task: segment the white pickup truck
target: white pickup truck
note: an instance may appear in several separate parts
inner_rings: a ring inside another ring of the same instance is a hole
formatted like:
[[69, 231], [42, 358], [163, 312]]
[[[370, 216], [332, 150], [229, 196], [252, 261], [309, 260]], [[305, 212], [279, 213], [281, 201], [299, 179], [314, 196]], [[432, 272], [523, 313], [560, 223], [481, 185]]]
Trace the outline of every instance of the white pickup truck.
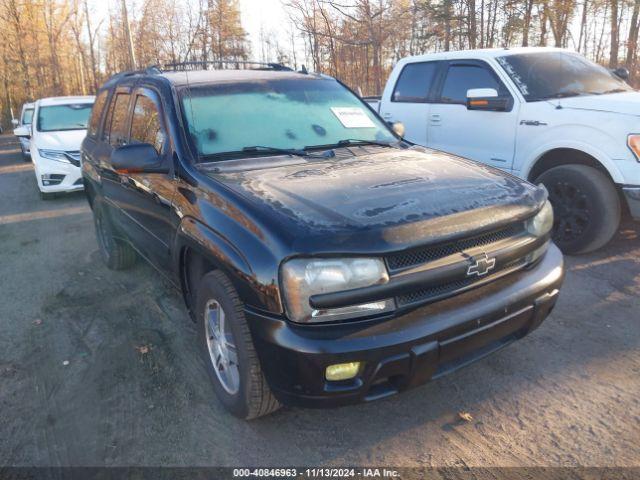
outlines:
[[605, 245], [617, 231], [622, 211], [628, 210], [635, 219], [640, 220], [640, 94], [623, 81], [625, 70], [610, 71], [570, 51], [551, 48], [521, 48], [446, 52], [404, 58], [394, 67], [380, 100], [370, 97], [366, 100], [388, 122], [402, 122], [405, 127], [405, 138], [411, 142], [469, 158], [546, 186], [555, 211], [554, 240], [567, 253], [574, 254], [592, 251]]

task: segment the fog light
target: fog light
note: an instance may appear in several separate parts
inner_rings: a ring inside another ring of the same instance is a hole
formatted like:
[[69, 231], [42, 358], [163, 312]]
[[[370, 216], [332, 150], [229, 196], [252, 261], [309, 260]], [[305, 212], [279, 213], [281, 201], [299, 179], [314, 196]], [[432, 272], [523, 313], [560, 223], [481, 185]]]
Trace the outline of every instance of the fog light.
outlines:
[[360, 369], [361, 362], [351, 362], [339, 364], [331, 365], [327, 367], [325, 375], [327, 380], [332, 381], [338, 381], [351, 379], [355, 377], [358, 373]]

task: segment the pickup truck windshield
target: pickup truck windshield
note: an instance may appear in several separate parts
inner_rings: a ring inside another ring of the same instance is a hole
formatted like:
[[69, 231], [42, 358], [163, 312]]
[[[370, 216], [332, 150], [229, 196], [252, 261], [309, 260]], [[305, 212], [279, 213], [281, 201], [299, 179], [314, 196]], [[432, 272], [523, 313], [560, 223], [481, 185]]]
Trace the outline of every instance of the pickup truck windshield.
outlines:
[[301, 149], [308, 147], [335, 144], [345, 139], [354, 139], [387, 142], [398, 141], [385, 125], [355, 95], [333, 80], [305, 79], [282, 79], [227, 83], [187, 88], [182, 92], [181, 102], [190, 137], [202, 160], [219, 157], [228, 152], [248, 153], [246, 147], [265, 146], [281, 149]]
[[608, 70], [594, 63], [579, 55], [566, 52], [545, 52], [541, 53], [516, 54], [498, 57], [498, 61], [514, 82], [527, 102], [588, 95], [596, 95], [632, 91], [631, 87]]
[[42, 132], [53, 131], [76, 130], [86, 129], [89, 117], [92, 107], [92, 103], [83, 103], [79, 104], [58, 105], [50, 106], [44, 106], [39, 108], [37, 122], [37, 130]]

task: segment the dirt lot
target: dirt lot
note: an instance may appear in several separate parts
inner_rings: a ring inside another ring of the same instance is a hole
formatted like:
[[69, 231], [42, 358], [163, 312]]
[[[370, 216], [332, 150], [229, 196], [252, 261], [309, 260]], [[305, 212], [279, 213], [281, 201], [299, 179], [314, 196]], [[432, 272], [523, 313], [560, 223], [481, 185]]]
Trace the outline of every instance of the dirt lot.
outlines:
[[[269, 417], [248, 423], [229, 416], [217, 402], [194, 346], [195, 331], [178, 294], [145, 264], [126, 272], [109, 272], [99, 260], [90, 211], [82, 194], [41, 202], [30, 163], [22, 162], [16, 141], [5, 135], [0, 142], [0, 465], [180, 465], [217, 466], [258, 465], [525, 466], [640, 466], [640, 225], [626, 222], [610, 246], [597, 254], [568, 259], [568, 274], [558, 307], [542, 327], [525, 339], [468, 368], [420, 388], [380, 402], [334, 410], [284, 409]], [[474, 419], [467, 422], [458, 419], [458, 411], [469, 412]]]

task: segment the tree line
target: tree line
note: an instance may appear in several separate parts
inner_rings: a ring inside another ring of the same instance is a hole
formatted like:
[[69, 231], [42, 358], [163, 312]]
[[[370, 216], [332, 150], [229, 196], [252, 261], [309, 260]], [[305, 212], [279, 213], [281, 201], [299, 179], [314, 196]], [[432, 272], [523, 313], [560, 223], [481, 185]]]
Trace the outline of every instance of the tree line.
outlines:
[[366, 94], [379, 94], [393, 65], [404, 56], [436, 51], [495, 47], [540, 46], [569, 47], [608, 67], [624, 66], [630, 70], [632, 85], [640, 82], [640, 63], [638, 59], [638, 35], [640, 27], [640, 0], [281, 0], [290, 23], [260, 33], [258, 44], [251, 46], [242, 24], [238, 0], [141, 0], [137, 1], [111, 0], [108, 18], [97, 18], [88, 0], [2, 0], [0, 7], [0, 30], [4, 37], [0, 45], [0, 104], [4, 126], [23, 102], [47, 96], [94, 93], [100, 84], [113, 73], [124, 70], [189, 61], [213, 61], [222, 59], [276, 61], [298, 68], [304, 64], [308, 69], [333, 75]]

